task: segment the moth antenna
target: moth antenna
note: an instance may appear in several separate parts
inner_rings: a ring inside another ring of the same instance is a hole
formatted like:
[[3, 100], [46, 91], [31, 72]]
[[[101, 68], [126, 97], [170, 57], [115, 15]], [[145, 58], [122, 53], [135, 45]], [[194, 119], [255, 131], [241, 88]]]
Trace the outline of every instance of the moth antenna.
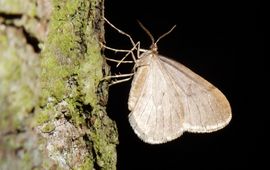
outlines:
[[138, 20], [137, 21], [142, 29], [145, 31], [150, 38], [152, 42], [152, 44], [155, 44], [155, 41], [153, 36], [147, 28]]
[[163, 38], [172, 32], [173, 30], [176, 26], [175, 24], [171, 29], [159, 37], [155, 43], [156, 44]]
[[137, 21], [141, 27], [148, 35], [151, 39], [152, 43], [151, 48], [152, 50], [157, 52], [157, 44], [160, 40], [166, 36], [171, 33], [176, 26], [175, 24], [169, 31], [168, 31], [162, 35], [157, 39], [157, 40], [156, 42], [153, 36], [147, 28], [138, 20]]

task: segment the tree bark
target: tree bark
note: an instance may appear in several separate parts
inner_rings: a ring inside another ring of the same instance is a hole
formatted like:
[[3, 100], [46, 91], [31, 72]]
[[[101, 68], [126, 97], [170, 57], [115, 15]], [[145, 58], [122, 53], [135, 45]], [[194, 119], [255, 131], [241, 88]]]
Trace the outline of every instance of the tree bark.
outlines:
[[116, 146], [118, 142], [118, 135], [116, 125], [107, 115], [105, 110], [108, 96], [108, 83], [102, 79], [109, 74], [109, 69], [104, 60], [100, 43], [104, 41], [103, 15], [104, 11], [104, 0], [77, 0], [73, 1], [51, 0], [0, 0], [0, 7], [0, 169], [104, 169], [116, 169]]

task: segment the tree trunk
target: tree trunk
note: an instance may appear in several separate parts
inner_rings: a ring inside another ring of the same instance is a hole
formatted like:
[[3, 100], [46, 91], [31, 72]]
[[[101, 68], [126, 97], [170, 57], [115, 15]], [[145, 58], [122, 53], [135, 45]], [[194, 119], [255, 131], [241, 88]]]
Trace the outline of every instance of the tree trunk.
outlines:
[[108, 96], [108, 84], [101, 79], [109, 74], [109, 69], [103, 58], [100, 43], [104, 41], [103, 13], [104, 7], [104, 0], [77, 0], [73, 1], [51, 0], [0, 0], [0, 169], [116, 169], [116, 146], [118, 142], [118, 136], [115, 123], [107, 115], [105, 109]]

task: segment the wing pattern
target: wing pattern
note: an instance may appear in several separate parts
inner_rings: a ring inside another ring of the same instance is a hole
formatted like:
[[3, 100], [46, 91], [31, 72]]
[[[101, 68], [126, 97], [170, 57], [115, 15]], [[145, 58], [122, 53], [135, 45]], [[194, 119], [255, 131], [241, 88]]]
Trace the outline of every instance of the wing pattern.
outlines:
[[194, 132], [210, 132], [218, 130], [222, 128], [228, 124], [231, 119], [231, 110], [230, 105], [225, 96], [218, 89], [201, 77], [183, 65], [177, 62], [172, 60], [165, 57], [160, 56], [161, 62], [162, 60], [167, 71], [170, 75], [177, 85], [177, 90], [179, 93], [183, 93], [185, 97], [179, 100], [183, 100], [184, 110], [184, 115], [185, 119], [183, 124], [185, 131]]
[[160, 59], [156, 60], [150, 57], [148, 58], [144, 58], [146, 62], [142, 62], [142, 66], [138, 68], [133, 80], [129, 98], [129, 108], [131, 112], [129, 116], [129, 121], [135, 132], [143, 141], [150, 143], [163, 143], [174, 139], [180, 136], [183, 132], [183, 127], [182, 127], [184, 118], [183, 115], [183, 108], [181, 100], [175, 100], [181, 98], [177, 92], [172, 86], [173, 86], [169, 80], [169, 75], [163, 73], [160, 68]]
[[128, 103], [130, 112], [129, 117], [130, 123], [136, 134], [145, 142], [155, 144], [167, 142], [179, 137], [184, 131], [195, 132], [211, 132], [222, 128], [229, 123], [231, 116], [231, 111], [229, 103], [226, 98], [217, 88], [181, 64], [165, 57], [149, 54], [138, 60], [139, 66], [133, 80]]

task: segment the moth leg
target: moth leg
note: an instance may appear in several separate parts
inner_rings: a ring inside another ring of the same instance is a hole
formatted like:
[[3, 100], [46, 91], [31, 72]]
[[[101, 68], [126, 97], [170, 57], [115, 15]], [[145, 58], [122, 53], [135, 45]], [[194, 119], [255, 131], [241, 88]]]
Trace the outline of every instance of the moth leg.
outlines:
[[129, 81], [132, 77], [131, 75], [131, 77], [120, 80], [113, 81], [108, 85], [110, 86], [124, 82]]
[[[107, 46], [102, 43], [101, 44], [104, 48], [115, 52], [122, 52], [127, 54], [120, 60], [111, 59], [106, 57], [104, 58], [110, 61], [116, 62], [118, 63], [116, 67], [117, 67], [122, 63], [133, 63], [137, 61], [135, 56], [134, 55], [133, 51], [137, 49], [137, 45], [139, 47], [140, 42], [137, 42], [133, 48], [129, 50], [119, 49], [112, 48]], [[133, 61], [123, 61], [131, 54]]]
[[102, 79], [105, 79], [118, 78], [127, 77], [131, 77], [135, 74], [133, 73], [129, 73], [127, 74], [122, 74], [110, 76], [107, 76]]
[[[130, 35], [123, 31], [119, 29], [111, 23], [104, 17], [103, 18], [105, 21], [106, 22], [113, 28], [121, 34], [126, 36], [128, 37], [130, 41], [133, 46], [132, 50], [133, 48], [133, 50], [137, 49], [137, 58], [139, 57], [140, 43], [140, 42], [135, 43]], [[137, 60], [133, 53], [132, 52], [132, 56], [135, 63], [136, 63], [136, 59]]]
[[123, 31], [119, 29], [111, 23], [104, 17], [102, 18], [113, 28], [119, 32], [119, 33], [124, 35], [128, 37], [131, 42], [133, 46], [136, 46], [131, 36]]
[[117, 60], [106, 57], [105, 58], [106, 60], [118, 63], [134, 63], [134, 61], [125, 61]]
[[[117, 53], [118, 52], [128, 53], [129, 52], [133, 50], [118, 49], [106, 46], [106, 45], [100, 42], [100, 43], [102, 46], [103, 47], [106, 49], [113, 51]], [[132, 47], [132, 49], [133, 49], [133, 48]]]
[[[134, 74], [135, 73], [130, 73], [128, 74], [123, 74], [111, 76], [107, 76], [102, 79], [105, 80], [106, 80], [114, 78], [123, 78], [125, 79], [112, 81], [109, 85], [109, 86], [120, 83], [127, 81], [129, 81], [132, 77]], [[129, 77], [128, 78], [124, 78], [125, 77]]]
[[[139, 49], [140, 43], [141, 42], [137, 42], [135, 46], [130, 50], [131, 51], [127, 53], [121, 60], [122, 62], [130, 53], [135, 64], [136, 66], [137, 61], [136, 57], [135, 57], [133, 52], [136, 48], [137, 50], [137, 45]], [[119, 66], [121, 62], [117, 64], [117, 68]], [[137, 57], [138, 59], [138, 54]]]

